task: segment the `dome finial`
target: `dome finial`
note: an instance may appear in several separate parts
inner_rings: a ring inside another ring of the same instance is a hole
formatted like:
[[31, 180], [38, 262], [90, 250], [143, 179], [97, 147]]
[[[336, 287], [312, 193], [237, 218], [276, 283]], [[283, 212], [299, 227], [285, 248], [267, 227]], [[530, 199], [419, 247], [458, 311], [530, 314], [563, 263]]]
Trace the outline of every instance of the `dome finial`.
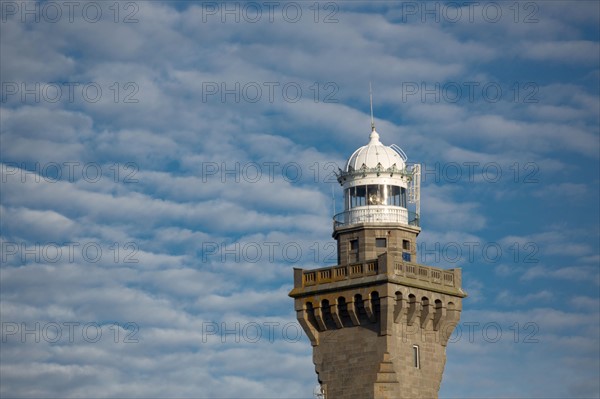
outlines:
[[375, 126], [373, 114], [373, 108], [372, 91], [371, 82], [369, 83], [370, 95], [370, 100], [371, 122], [371, 132], [369, 138], [370, 138], [370, 142], [368, 143], [377, 144], [381, 144], [379, 141], [379, 136], [375, 129]]
[[371, 120], [371, 128], [372, 132], [375, 131], [375, 127], [373, 113], [373, 104], [372, 93], [372, 89], [371, 82], [369, 83], [370, 93], [370, 102]]

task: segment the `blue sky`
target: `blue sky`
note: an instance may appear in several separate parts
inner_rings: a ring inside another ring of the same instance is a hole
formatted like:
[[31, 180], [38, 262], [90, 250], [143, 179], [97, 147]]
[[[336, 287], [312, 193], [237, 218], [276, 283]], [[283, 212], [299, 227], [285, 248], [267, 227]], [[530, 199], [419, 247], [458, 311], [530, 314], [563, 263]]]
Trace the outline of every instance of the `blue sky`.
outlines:
[[599, 221], [599, 2], [593, 1], [478, 2], [453, 3], [375, 2], [139, 2], [2, 2], [0, 27], [2, 99], [0, 156], [2, 161], [0, 307], [2, 325], [1, 394], [6, 397], [309, 398], [316, 380], [308, 339], [298, 335], [290, 292], [293, 267], [313, 268], [333, 264], [332, 188], [340, 211], [340, 188], [330, 175], [359, 146], [366, 144], [370, 130], [368, 87], [372, 81], [376, 124], [383, 144], [397, 144], [424, 169], [419, 263], [442, 267], [462, 267], [466, 298], [458, 332], [452, 337], [440, 396], [447, 398], [596, 398], [600, 396]]

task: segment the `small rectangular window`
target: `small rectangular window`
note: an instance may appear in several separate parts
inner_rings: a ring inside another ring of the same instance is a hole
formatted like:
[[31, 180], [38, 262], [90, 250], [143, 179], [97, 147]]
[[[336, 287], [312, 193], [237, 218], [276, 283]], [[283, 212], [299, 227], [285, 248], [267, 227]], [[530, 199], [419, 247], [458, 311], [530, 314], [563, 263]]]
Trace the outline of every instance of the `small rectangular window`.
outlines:
[[358, 262], [359, 256], [359, 250], [358, 239], [354, 239], [349, 242], [348, 261], [349, 263], [353, 263]]
[[403, 250], [410, 251], [410, 241], [408, 240], [403, 240]]
[[419, 346], [417, 345], [413, 345], [413, 353], [414, 363], [414, 367], [418, 369], [420, 368], [420, 359]]
[[411, 260], [411, 254], [407, 252], [403, 252], [402, 255], [403, 262], [404, 261], [410, 262]]
[[376, 238], [376, 247], [379, 248], [386, 248], [387, 244], [387, 242], [386, 238]]

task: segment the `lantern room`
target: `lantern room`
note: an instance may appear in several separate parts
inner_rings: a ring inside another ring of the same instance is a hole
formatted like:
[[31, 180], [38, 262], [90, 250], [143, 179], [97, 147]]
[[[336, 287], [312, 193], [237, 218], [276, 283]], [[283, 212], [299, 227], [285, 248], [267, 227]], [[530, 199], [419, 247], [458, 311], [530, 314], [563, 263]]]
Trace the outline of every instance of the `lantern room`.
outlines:
[[[338, 181], [343, 188], [344, 202], [344, 211], [334, 216], [334, 228], [350, 226], [365, 223], [389, 223], [419, 227], [420, 179], [420, 164], [407, 165], [407, 156], [401, 148], [394, 144], [386, 146], [380, 142], [380, 137], [373, 125], [367, 144], [359, 148], [350, 156], [343, 170], [339, 170]], [[413, 204], [409, 209], [409, 204]]]

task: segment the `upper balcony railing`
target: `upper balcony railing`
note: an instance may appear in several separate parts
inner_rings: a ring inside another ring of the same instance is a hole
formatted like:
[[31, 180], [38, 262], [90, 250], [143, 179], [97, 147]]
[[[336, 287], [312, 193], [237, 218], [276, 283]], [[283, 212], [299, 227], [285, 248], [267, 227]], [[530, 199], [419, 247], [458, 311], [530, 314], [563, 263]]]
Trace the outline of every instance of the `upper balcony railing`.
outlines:
[[404, 208], [380, 205], [355, 208], [336, 214], [333, 218], [334, 224], [334, 228], [354, 225], [364, 223], [395, 223], [419, 227], [419, 215]]
[[405, 261], [383, 254], [383, 258], [365, 261], [359, 263], [344, 265], [339, 265], [310, 270], [296, 269], [294, 288], [301, 288], [312, 287], [342, 281], [353, 280], [382, 274], [386, 274], [391, 277], [414, 281], [414, 284], [422, 283], [441, 287], [461, 289], [461, 271], [459, 268], [446, 270]]

